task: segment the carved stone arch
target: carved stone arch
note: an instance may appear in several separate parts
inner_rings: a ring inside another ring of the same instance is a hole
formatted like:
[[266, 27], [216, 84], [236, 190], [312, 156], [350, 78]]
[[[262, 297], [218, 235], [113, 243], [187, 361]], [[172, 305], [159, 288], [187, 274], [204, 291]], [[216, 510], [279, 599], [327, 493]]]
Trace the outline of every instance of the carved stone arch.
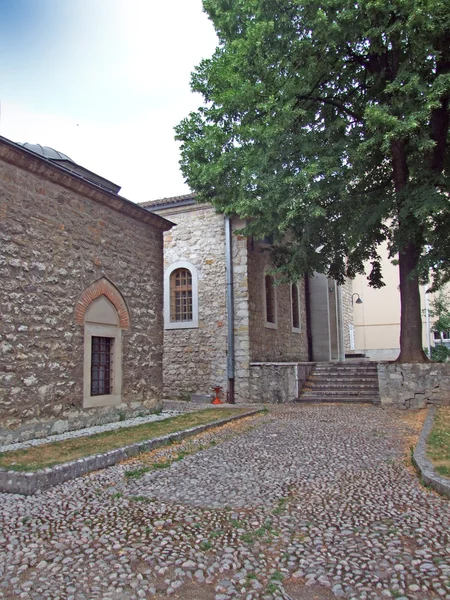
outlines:
[[130, 315], [124, 299], [119, 291], [107, 278], [104, 277], [94, 282], [83, 291], [77, 303], [75, 310], [75, 320], [77, 324], [83, 325], [87, 308], [96, 299], [103, 295], [112, 303], [117, 311], [119, 318], [119, 328], [126, 329], [130, 327]]

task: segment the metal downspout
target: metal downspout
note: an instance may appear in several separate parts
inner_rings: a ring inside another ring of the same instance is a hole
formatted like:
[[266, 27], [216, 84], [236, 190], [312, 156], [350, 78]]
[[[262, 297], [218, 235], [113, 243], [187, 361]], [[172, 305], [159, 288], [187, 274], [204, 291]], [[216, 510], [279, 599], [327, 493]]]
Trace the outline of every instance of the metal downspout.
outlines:
[[226, 297], [228, 329], [227, 360], [228, 401], [233, 404], [235, 403], [234, 396], [235, 366], [234, 333], [234, 304], [233, 281], [232, 241], [232, 228], [231, 217], [225, 216], [225, 241], [226, 263], [226, 286], [227, 290]]
[[336, 288], [337, 308], [336, 306], [337, 312], [338, 338], [339, 352], [339, 361], [345, 361], [345, 350], [344, 319], [343, 309], [342, 286], [335, 283]]

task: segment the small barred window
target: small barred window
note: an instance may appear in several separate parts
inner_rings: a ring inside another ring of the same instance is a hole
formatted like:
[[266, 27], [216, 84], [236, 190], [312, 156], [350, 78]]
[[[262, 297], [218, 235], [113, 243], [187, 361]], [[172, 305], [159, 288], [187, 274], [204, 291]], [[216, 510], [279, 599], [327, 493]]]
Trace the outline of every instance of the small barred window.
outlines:
[[113, 338], [105, 337], [92, 336], [91, 374], [91, 396], [112, 394], [112, 380]]

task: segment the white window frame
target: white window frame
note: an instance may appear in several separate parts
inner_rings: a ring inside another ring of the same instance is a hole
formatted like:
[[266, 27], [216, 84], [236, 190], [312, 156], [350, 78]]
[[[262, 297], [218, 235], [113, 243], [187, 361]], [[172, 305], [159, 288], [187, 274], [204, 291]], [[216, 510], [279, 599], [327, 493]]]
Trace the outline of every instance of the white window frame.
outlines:
[[264, 271], [262, 282], [263, 305], [264, 313], [264, 327], [271, 329], [278, 329], [278, 312], [277, 293], [277, 289], [276, 285], [273, 285], [274, 297], [274, 314], [275, 322], [271, 322], [267, 321], [267, 308], [266, 285], [266, 276], [268, 275], [272, 277], [275, 284], [275, 277], [269, 272], [270, 268]]
[[[290, 289], [290, 297], [291, 319], [291, 329], [293, 333], [301, 334], [301, 327], [302, 323], [301, 316], [300, 289], [299, 283], [291, 283], [289, 287]], [[293, 312], [293, 296], [292, 294], [293, 286], [295, 286], [297, 290], [298, 311], [299, 323], [299, 327], [294, 327], [293, 320], [294, 315]]]
[[[198, 274], [197, 269], [192, 263], [182, 260], [171, 264], [166, 270], [164, 274], [164, 326], [166, 330], [177, 329], [187, 329], [198, 328]], [[187, 269], [190, 271], [192, 280], [192, 320], [186, 321], [171, 321], [170, 293], [171, 293], [170, 283], [171, 275], [174, 271], [181, 268]]]

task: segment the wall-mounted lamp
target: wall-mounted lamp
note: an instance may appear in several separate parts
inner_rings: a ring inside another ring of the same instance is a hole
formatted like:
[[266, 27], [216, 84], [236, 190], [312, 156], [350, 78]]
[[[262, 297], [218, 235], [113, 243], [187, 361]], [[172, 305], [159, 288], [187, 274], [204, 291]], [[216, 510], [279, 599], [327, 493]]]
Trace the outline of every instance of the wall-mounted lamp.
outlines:
[[[363, 302], [358, 293], [353, 293], [351, 298], [352, 304], [353, 305], [354, 303], [357, 304], [362, 304]], [[354, 302], [353, 298], [355, 296], [357, 296], [357, 298]]]

